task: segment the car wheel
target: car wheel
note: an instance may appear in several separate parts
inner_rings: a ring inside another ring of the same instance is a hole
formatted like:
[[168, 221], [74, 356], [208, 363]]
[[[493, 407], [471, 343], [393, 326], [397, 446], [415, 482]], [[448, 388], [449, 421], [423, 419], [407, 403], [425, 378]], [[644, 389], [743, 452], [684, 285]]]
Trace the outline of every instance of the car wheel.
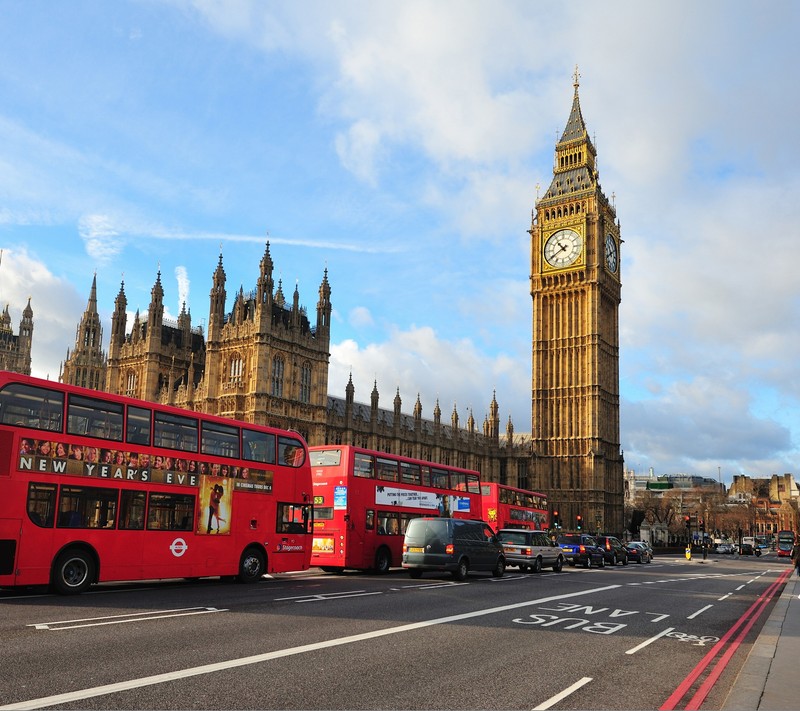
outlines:
[[610, 563], [611, 566], [616, 566], [618, 561], [615, 553], [613, 553], [612, 556]]
[[552, 566], [553, 571], [557, 573], [560, 572], [563, 568], [563, 559], [560, 555], [557, 559], [556, 563]]
[[469, 569], [468, 562], [464, 557], [459, 561], [457, 569], [452, 572], [452, 576], [455, 580], [460, 581], [464, 581], [467, 577]]
[[542, 561], [540, 557], [537, 557], [533, 563], [531, 567], [532, 572], [537, 573], [541, 572], [542, 565]]
[[623, 566], [627, 566], [629, 562], [628, 559], [627, 555], [623, 557]]
[[591, 560], [589, 556], [587, 556], [583, 564], [583, 567], [588, 569], [589, 568], [591, 567]]
[[600, 568], [604, 568], [605, 566], [605, 559], [603, 558], [601, 558], [598, 564], [599, 569]]
[[492, 572], [493, 576], [498, 578], [503, 577], [505, 570], [505, 562], [504, 558], [500, 555]]

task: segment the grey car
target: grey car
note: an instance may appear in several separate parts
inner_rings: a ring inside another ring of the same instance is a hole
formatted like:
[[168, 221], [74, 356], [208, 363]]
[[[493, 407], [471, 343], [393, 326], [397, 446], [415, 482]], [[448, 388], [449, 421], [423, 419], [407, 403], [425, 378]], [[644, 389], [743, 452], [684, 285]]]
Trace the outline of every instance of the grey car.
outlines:
[[543, 568], [551, 568], [556, 572], [560, 572], [564, 564], [564, 556], [562, 550], [549, 537], [546, 532], [522, 529], [501, 529], [497, 534], [505, 551], [507, 565], [519, 567], [522, 571], [539, 572]]

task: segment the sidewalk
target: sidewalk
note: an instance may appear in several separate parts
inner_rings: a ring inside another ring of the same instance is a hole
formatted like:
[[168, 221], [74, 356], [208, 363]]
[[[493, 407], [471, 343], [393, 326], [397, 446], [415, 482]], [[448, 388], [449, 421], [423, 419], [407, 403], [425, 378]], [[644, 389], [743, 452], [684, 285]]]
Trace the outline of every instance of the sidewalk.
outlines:
[[794, 710], [800, 708], [800, 630], [800, 580], [793, 572], [775, 606], [753, 646], [722, 707], [723, 711]]

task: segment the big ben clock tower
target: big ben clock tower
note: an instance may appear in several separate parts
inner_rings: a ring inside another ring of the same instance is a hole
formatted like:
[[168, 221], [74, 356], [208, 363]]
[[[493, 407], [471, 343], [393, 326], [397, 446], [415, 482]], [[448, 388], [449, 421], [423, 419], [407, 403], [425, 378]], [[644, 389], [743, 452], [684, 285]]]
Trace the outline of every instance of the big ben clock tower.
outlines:
[[532, 365], [532, 423], [534, 484], [549, 496], [551, 510], [558, 511], [562, 528], [581, 528], [587, 532], [621, 533], [623, 526], [623, 460], [620, 447], [619, 406], [619, 306], [621, 299], [620, 231], [615, 208], [601, 191], [596, 164], [596, 151], [586, 129], [579, 103], [579, 74], [575, 68], [572, 110], [556, 149], [553, 180], [543, 197], [537, 200], [531, 225]]

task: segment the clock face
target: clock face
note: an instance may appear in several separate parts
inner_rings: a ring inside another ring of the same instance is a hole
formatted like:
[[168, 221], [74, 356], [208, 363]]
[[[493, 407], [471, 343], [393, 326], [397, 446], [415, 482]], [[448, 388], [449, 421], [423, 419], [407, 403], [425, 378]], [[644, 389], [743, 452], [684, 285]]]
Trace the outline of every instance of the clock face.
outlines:
[[545, 259], [550, 266], [558, 268], [569, 266], [576, 262], [581, 254], [582, 244], [582, 238], [578, 233], [570, 229], [562, 229], [552, 234], [545, 243], [543, 253]]
[[618, 265], [618, 255], [616, 242], [613, 236], [610, 234], [606, 236], [605, 245], [605, 254], [607, 267], [611, 272], [616, 273]]

